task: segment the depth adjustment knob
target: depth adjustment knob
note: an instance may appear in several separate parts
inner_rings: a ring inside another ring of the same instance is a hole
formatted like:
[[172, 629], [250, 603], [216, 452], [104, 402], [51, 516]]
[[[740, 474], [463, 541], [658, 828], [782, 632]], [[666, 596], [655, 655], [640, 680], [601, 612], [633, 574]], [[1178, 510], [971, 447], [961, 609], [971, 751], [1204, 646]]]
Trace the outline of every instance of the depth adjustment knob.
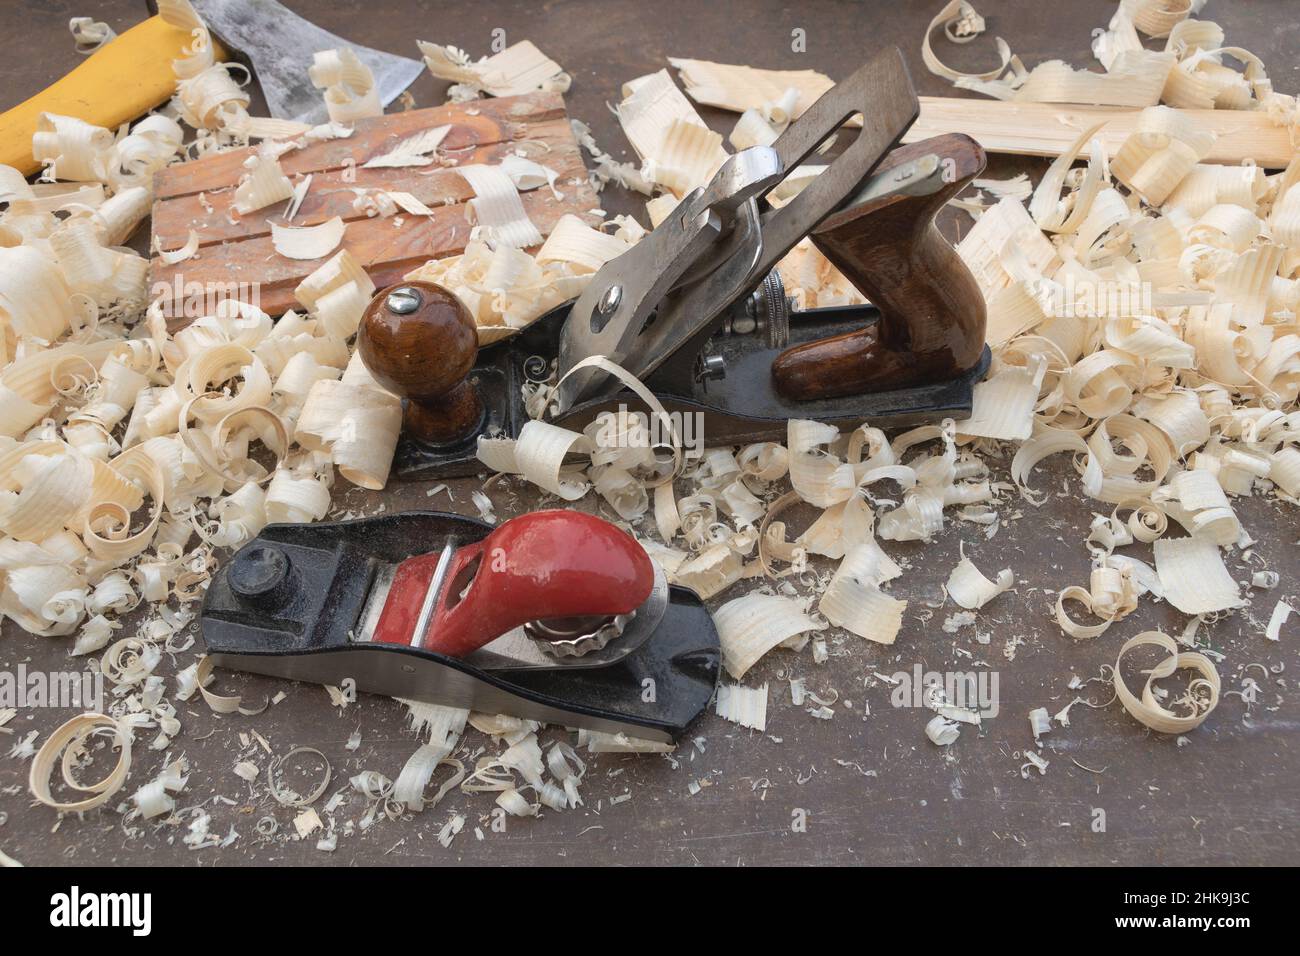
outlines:
[[378, 291], [363, 315], [358, 336], [358, 350], [366, 367], [380, 385], [405, 399], [404, 429], [415, 439], [433, 445], [449, 445], [465, 441], [480, 432], [486, 412], [475, 387], [467, 378], [476, 361], [478, 347], [477, 330], [472, 316], [456, 296], [443, 287], [430, 282], [410, 281]]
[[729, 335], [756, 335], [764, 338], [769, 349], [784, 349], [789, 341], [790, 318], [794, 300], [786, 295], [779, 271], [772, 269], [740, 306], [734, 308], [731, 315], [724, 321], [723, 332]]
[[768, 273], [747, 302], [747, 310], [757, 323], [758, 331], [766, 333], [768, 347], [776, 349], [785, 348], [789, 341], [790, 301], [785, 293], [783, 281], [778, 271], [774, 269]]
[[608, 616], [587, 616], [558, 619], [529, 621], [524, 626], [524, 631], [541, 649], [555, 657], [580, 657], [590, 652], [604, 648], [611, 640], [621, 635], [627, 625], [637, 614], [635, 610], [623, 614]]

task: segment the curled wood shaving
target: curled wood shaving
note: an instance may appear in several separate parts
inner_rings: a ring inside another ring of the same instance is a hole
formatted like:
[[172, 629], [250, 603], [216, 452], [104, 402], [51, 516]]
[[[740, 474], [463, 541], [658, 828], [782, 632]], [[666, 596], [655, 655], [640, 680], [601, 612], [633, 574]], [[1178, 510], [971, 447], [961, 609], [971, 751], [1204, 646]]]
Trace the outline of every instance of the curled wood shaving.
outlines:
[[949, 746], [957, 741], [961, 731], [960, 724], [943, 716], [939, 715], [932, 718], [927, 724], [925, 728], [926, 735], [931, 742], [937, 746]]
[[827, 625], [808, 616], [796, 600], [783, 596], [752, 593], [723, 604], [712, 614], [722, 647], [724, 665], [733, 678], [740, 680], [749, 669], [771, 649], [801, 634], [816, 630], [824, 630]]
[[322, 259], [334, 252], [342, 241], [346, 230], [346, 225], [341, 217], [337, 216], [312, 227], [296, 227], [282, 226], [277, 223], [271, 223], [272, 243], [277, 253], [291, 259], [304, 260]]
[[275, 153], [262, 147], [245, 162], [245, 174], [235, 192], [233, 208], [237, 213], [246, 214], [293, 197], [294, 186], [281, 168]]
[[[296, 747], [279, 757], [272, 757], [268, 765], [267, 774], [267, 783], [272, 796], [283, 806], [306, 807], [315, 802], [327, 789], [332, 776], [332, 769], [328, 758], [318, 749], [307, 747]], [[322, 767], [321, 777], [315, 788], [305, 795], [300, 795], [282, 787], [276, 774], [287, 764], [290, 759], [300, 754], [309, 754], [318, 760]], [[315, 822], [320, 825], [319, 819]]]
[[96, 21], [90, 17], [74, 17], [69, 20], [69, 29], [76, 45], [76, 53], [83, 55], [88, 55], [94, 52], [117, 36], [116, 32], [106, 23], [102, 21]]
[[475, 196], [468, 204], [474, 216], [474, 228], [471, 233], [471, 238], [480, 238], [492, 248], [503, 246], [519, 249], [540, 244], [543, 237], [528, 216], [522, 204], [517, 187], [510, 177], [500, 166], [467, 165], [456, 167], [456, 172], [462, 176], [474, 191]]
[[187, 781], [188, 762], [182, 757], [168, 763], [158, 776], [135, 792], [131, 798], [142, 817], [149, 819], [174, 811], [176, 805], [175, 794], [184, 788]]
[[[419, 812], [437, 805], [445, 795], [465, 780], [465, 771], [461, 762], [447, 757], [444, 748], [438, 745], [426, 744], [417, 749], [404, 766], [393, 789], [393, 799], [412, 811]], [[453, 768], [453, 773], [439, 788], [431, 799], [425, 800], [424, 792], [436, 769], [442, 765]]]
[[503, 243], [494, 249], [482, 240], [471, 241], [461, 255], [433, 260], [406, 275], [407, 280], [432, 281], [452, 291], [473, 316], [478, 327], [480, 344], [488, 344], [513, 334], [564, 301], [580, 294], [600, 266], [626, 251], [640, 234], [622, 230], [612, 235], [595, 230], [571, 213], [562, 217], [535, 256]]
[[[1121, 648], [1114, 667], [1113, 686], [1122, 706], [1142, 724], [1161, 733], [1181, 734], [1200, 726], [1217, 705], [1220, 694], [1220, 678], [1212, 662], [1200, 653], [1179, 652], [1177, 644], [1171, 637], [1156, 631], [1146, 631], [1128, 640]], [[1141, 646], [1156, 646], [1167, 653], [1160, 663], [1143, 673], [1147, 676], [1140, 698], [1134, 695], [1124, 679], [1121, 669], [1125, 655]], [[1191, 712], [1181, 715], [1160, 704], [1153, 690], [1156, 681], [1169, 676], [1179, 669], [1193, 670], [1198, 676], [1189, 683], [1182, 701]]]
[[[1136, 609], [1138, 596], [1146, 589], [1138, 583], [1135, 567], [1146, 567], [1133, 559], [1125, 560], [1118, 556], [1109, 556], [1092, 572], [1089, 590], [1074, 585], [1058, 592], [1055, 613], [1058, 624], [1069, 636], [1078, 639], [1089, 639], [1104, 633], [1112, 623], [1126, 616]], [[1103, 620], [1099, 624], [1081, 625], [1068, 616], [1065, 606], [1067, 601], [1077, 602]]]
[[757, 69], [749, 66], [725, 64], [702, 60], [668, 57], [670, 64], [678, 70], [688, 95], [699, 103], [744, 114], [750, 110], [767, 122], [782, 126], [797, 118], [834, 84], [829, 77], [812, 70], [785, 71]]
[[1048, 363], [1044, 355], [1033, 355], [1028, 368], [1006, 365], [975, 386], [971, 418], [957, 423], [956, 428], [960, 435], [1008, 440], [1024, 440], [1031, 436], [1033, 429], [1033, 417]]
[[213, 713], [225, 714], [238, 713], [248, 716], [256, 715], [266, 709], [266, 704], [259, 708], [248, 708], [244, 706], [241, 696], [223, 696], [213, 693], [206, 688], [213, 679], [214, 664], [211, 657], [204, 656], [198, 664], [194, 679], [195, 685]]
[[304, 402], [295, 435], [297, 441], [308, 450], [327, 453], [346, 479], [363, 487], [377, 489], [385, 486], [400, 431], [402, 416], [400, 399], [380, 387], [355, 354], [341, 379], [321, 378], [313, 384]]
[[1000, 62], [998, 67], [978, 74], [962, 73], [943, 64], [934, 52], [931, 43], [931, 37], [936, 28], [942, 26], [948, 41], [959, 44], [969, 43], [984, 32], [985, 27], [984, 20], [967, 0], [951, 0], [930, 22], [926, 29], [922, 43], [922, 59], [928, 69], [933, 73], [951, 81], [962, 79], [992, 80], [1001, 75], [1012, 61], [1012, 56], [1008, 45], [1001, 37], [995, 38]]
[[313, 63], [307, 73], [314, 87], [322, 90], [331, 123], [350, 123], [358, 119], [382, 115], [382, 108], [372, 72], [349, 47], [334, 50], [316, 51], [313, 55]]
[[[38, 801], [62, 813], [83, 811], [96, 808], [108, 802], [124, 783], [131, 765], [131, 730], [117, 719], [101, 714], [83, 714], [69, 720], [51, 733], [33, 759], [29, 775], [29, 790]], [[106, 731], [112, 734], [118, 757], [113, 769], [95, 784], [82, 784], [75, 777], [74, 768], [77, 761], [86, 755], [88, 741]], [[63, 781], [69, 788], [91, 795], [79, 800], [61, 801], [52, 796], [50, 782], [54, 766], [60, 755]]]
[[963, 558], [951, 573], [946, 585], [949, 597], [960, 606], [967, 609], [976, 609], [981, 608], [994, 598], [1012, 587], [1015, 582], [1013, 573], [1010, 568], [999, 571], [996, 582], [988, 580], [968, 558]]
[[156, 237], [154, 250], [163, 262], [169, 265], [173, 265], [191, 258], [196, 254], [199, 248], [200, 242], [197, 232], [191, 229], [185, 244], [176, 250], [166, 251], [161, 248]]
[[902, 613], [908, 602], [890, 597], [881, 591], [877, 584], [881, 570], [879, 556], [867, 545], [859, 545], [847, 553], [819, 601], [818, 610], [831, 623], [874, 642], [888, 645], [894, 643], [902, 624]]
[[590, 753], [671, 753], [675, 748], [673, 744], [630, 737], [623, 733], [613, 734], [583, 729], [578, 733], [578, 746], [587, 748]]
[[856, 484], [853, 467], [832, 455], [822, 447], [837, 440], [840, 432], [832, 426], [809, 420], [790, 420], [788, 427], [789, 473], [793, 488], [805, 502], [823, 507], [829, 507], [845, 501], [853, 494]]
[[99, 178], [97, 164], [99, 157], [109, 149], [113, 141], [112, 132], [76, 118], [46, 112], [39, 114], [32, 144], [33, 156], [37, 161], [48, 165], [52, 176], [65, 180], [87, 181]]
[[642, 174], [646, 180], [661, 185], [679, 199], [696, 186], [702, 186], [727, 157], [721, 137], [710, 130], [674, 83], [665, 69], [624, 83], [623, 98], [616, 111], [624, 131], [643, 163]]

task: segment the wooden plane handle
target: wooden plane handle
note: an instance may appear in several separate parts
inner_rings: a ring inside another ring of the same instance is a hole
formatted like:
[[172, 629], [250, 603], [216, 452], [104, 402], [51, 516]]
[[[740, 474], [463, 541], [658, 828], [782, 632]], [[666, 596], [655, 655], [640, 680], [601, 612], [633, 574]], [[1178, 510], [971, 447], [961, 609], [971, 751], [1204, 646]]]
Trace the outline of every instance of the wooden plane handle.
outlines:
[[[32, 156], [32, 139], [40, 114], [46, 112], [74, 117], [111, 130], [139, 117], [168, 100], [175, 92], [176, 80], [171, 64], [192, 41], [190, 32], [171, 26], [155, 15], [110, 41], [49, 87], [0, 116], [0, 164], [9, 165], [29, 176], [41, 167]], [[213, 37], [215, 61], [221, 62], [227, 55]]]
[[897, 389], [949, 379], [977, 364], [985, 344], [985, 302], [975, 279], [934, 223], [939, 210], [985, 167], [985, 154], [976, 141], [962, 134], [946, 134], [893, 150], [882, 162], [873, 176], [935, 154], [940, 168], [921, 189], [910, 191], [903, 185], [832, 215], [810, 235], [817, 248], [880, 310], [879, 322], [865, 328], [792, 347], [780, 354], [772, 365], [774, 384], [783, 396], [797, 400], [821, 399]]

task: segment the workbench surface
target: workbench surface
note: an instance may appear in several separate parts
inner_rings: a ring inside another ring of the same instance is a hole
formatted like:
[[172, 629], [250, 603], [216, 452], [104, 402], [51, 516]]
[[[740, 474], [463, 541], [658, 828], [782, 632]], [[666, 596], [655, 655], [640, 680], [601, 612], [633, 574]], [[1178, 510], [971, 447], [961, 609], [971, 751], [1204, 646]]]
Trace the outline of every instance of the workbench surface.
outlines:
[[[0, 849], [28, 864], [306, 864], [317, 865], [486, 863], [707, 864], [839, 863], [1016, 864], [1283, 864], [1300, 858], [1300, 639], [1289, 625], [1280, 644], [1265, 641], [1263, 628], [1278, 597], [1300, 607], [1300, 512], [1266, 497], [1237, 502], [1244, 526], [1258, 539], [1256, 564], [1243, 565], [1236, 550], [1226, 560], [1239, 582], [1263, 565], [1281, 572], [1282, 584], [1208, 630], [1227, 692], [1253, 674], [1263, 691], [1249, 711], [1241, 696], [1227, 695], [1205, 724], [1182, 740], [1148, 732], [1116, 704], [1071, 709], [1071, 724], [1045, 736], [1048, 772], [1022, 777], [1020, 751], [1033, 743], [1027, 713], [1040, 706], [1054, 713], [1070, 702], [1069, 677], [1094, 678], [1129, 636], [1156, 627], [1179, 634], [1188, 619], [1167, 604], [1144, 599], [1138, 611], [1093, 641], [1073, 642], [1053, 622], [1055, 590], [1088, 581], [1089, 559], [1083, 541], [1093, 512], [1106, 506], [1084, 499], [1066, 457], [1043, 465], [1034, 484], [1055, 493], [1041, 509], [1009, 498], [1001, 510], [1011, 520], [987, 543], [980, 527], [951, 519], [933, 546], [886, 544], [906, 570], [888, 589], [909, 602], [897, 643], [888, 649], [836, 631], [829, 662], [815, 666], [809, 653], [771, 652], [744, 681], [771, 687], [767, 734], [754, 733], [707, 714], [671, 760], [661, 756], [590, 756], [582, 808], [510, 821], [504, 833], [479, 822], [493, 807], [491, 796], [454, 793], [433, 810], [340, 839], [333, 855], [315, 850], [316, 839], [286, 840], [295, 811], [275, 805], [259, 777], [255, 798], [234, 772], [240, 730], [257, 730], [280, 755], [296, 745], [320, 748], [334, 765], [330, 794], [363, 769], [395, 776], [419, 743], [393, 700], [365, 696], [341, 713], [318, 687], [222, 673], [216, 688], [257, 702], [283, 688], [288, 698], [256, 717], [214, 715], [197, 697], [179, 707], [184, 731], [164, 755], [138, 739], [123, 800], [183, 751], [193, 771], [177, 806], [186, 809], [208, 799], [213, 832], [242, 834], [230, 848], [193, 851], [181, 844], [184, 827], [143, 826], [133, 839], [110, 808], [58, 821], [26, 791], [29, 763], [6, 755], [11, 742], [37, 729], [38, 743], [73, 713], [54, 709], [21, 711], [0, 743]], [[923, 68], [919, 52], [924, 26], [942, 3], [863, 2], [729, 3], [553, 0], [547, 4], [289, 0], [288, 5], [341, 37], [414, 57], [416, 37], [461, 46], [475, 56], [487, 52], [494, 27], [533, 41], [574, 75], [567, 106], [618, 159], [631, 154], [607, 103], [618, 101], [621, 82], [665, 66], [669, 55], [782, 68], [814, 68], [839, 79], [886, 43], [903, 48], [920, 94], [962, 95]], [[139, 0], [64, 4], [25, 0], [0, 7], [0, 86], [7, 107], [36, 92], [79, 62], [65, 24], [73, 13], [106, 20], [121, 33], [145, 14]], [[937, 39], [944, 61], [966, 70], [993, 63], [992, 36], [1002, 35], [1029, 66], [1054, 57], [1088, 66], [1090, 34], [1114, 13], [1114, 0], [982, 0], [989, 33], [965, 48]], [[914, 669], [986, 671], [999, 677], [1000, 714], [946, 750], [931, 745], [922, 732], [931, 712], [890, 706], [890, 687], [864, 677]], [[1229, 42], [1260, 55], [1279, 91], [1300, 92], [1300, 28], [1286, 0], [1212, 1], [1201, 16], [1222, 24]], [[939, 625], [956, 607], [936, 606], [962, 541], [985, 572], [1014, 568], [1019, 585], [980, 613], [977, 627], [949, 635]], [[470, 479], [430, 498], [431, 483], [391, 487], [381, 494], [336, 488], [335, 513], [436, 507], [473, 514]], [[78, 668], [66, 655], [72, 639], [30, 637], [6, 620], [0, 640], [0, 670]], [[785, 678], [799, 676], [822, 697], [839, 692], [833, 720], [819, 720], [791, 704]], [[537, 499], [508, 480], [490, 491], [500, 518], [526, 511]], [[992, 157], [988, 176], [1040, 175], [1047, 161]], [[419, 106], [442, 103], [445, 86], [425, 74], [411, 88]], [[445, 850], [434, 837], [454, 810], [469, 817], [465, 830]], [[608, 190], [602, 204], [612, 213], [640, 210], [641, 202]], [[281, 838], [263, 842], [252, 825], [266, 813], [279, 819]], [[727, 132], [735, 116], [700, 108], [714, 129]], [[1094, 681], [1084, 692], [1099, 703], [1110, 699], [1109, 685]], [[807, 53], [790, 52], [793, 29], [806, 30]], [[337, 820], [359, 818], [363, 802], [355, 796]], [[354, 753], [343, 746], [357, 727], [364, 741]], [[486, 739], [468, 731], [461, 744], [481, 748]], [[995, 479], [1008, 480], [1006, 460], [994, 462]], [[1265, 681], [1255, 663], [1284, 670]], [[969, 221], [947, 220], [950, 237]], [[1127, 549], [1149, 562], [1149, 546]], [[802, 809], [807, 830], [791, 826]], [[597, 509], [594, 493], [578, 506]]]

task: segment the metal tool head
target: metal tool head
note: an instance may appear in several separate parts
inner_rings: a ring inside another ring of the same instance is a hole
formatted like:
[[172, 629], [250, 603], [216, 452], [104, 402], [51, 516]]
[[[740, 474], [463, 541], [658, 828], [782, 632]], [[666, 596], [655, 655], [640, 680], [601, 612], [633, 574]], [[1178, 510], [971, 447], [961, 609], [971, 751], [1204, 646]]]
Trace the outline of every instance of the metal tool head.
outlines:
[[[691, 281], [702, 281], [710, 267], [722, 265], [730, 256], [709, 254], [725, 236], [744, 235], [757, 242], [755, 197], [772, 189], [785, 175], [777, 154], [768, 147], [756, 146], [729, 157], [709, 184], [690, 193], [662, 223], [628, 253], [606, 264], [574, 305], [561, 337], [559, 358], [562, 375], [588, 356], [601, 355], [632, 370], [647, 321], [673, 289]], [[595, 368], [579, 369], [560, 386], [567, 404], [584, 394], [605, 375]], [[750, 229], [736, 231], [736, 218], [748, 216]]]
[[422, 62], [361, 46], [318, 27], [273, 0], [191, 0], [197, 12], [221, 42], [250, 67], [260, 85], [272, 117], [316, 124], [328, 119], [321, 91], [312, 86], [307, 71], [316, 52], [349, 46], [373, 73], [380, 103], [387, 106], [420, 75], [424, 68]]
[[[686, 196], [669, 218], [629, 251], [603, 266], [574, 305], [561, 335], [558, 370], [563, 377], [589, 356], [603, 355], [643, 378], [689, 343], [701, 341], [724, 322], [726, 309], [747, 295], [791, 248], [832, 212], [843, 205], [918, 116], [919, 104], [900, 51], [894, 47], [881, 53], [823, 95], [769, 146], [746, 149], [729, 158], [708, 185]], [[769, 209], [760, 201], [856, 113], [864, 117], [857, 139], [793, 199], [779, 208]], [[586, 366], [562, 381], [557, 397], [560, 410], [619, 386], [606, 373]]]
[[[384, 618], [390, 604], [422, 612], [424, 603], [403, 600], [440, 595], [439, 575], [447, 573], [446, 586], [460, 588], [461, 578], [448, 567], [462, 547], [468, 553], [494, 533], [491, 525], [462, 516], [429, 512], [405, 512], [349, 521], [303, 525], [270, 525], [220, 567], [206, 593], [199, 624], [215, 666], [330, 685], [350, 678], [359, 690], [484, 712], [663, 741], [673, 740], [706, 708], [713, 695], [721, 667], [720, 641], [707, 609], [693, 591], [669, 584], [656, 564], [648, 597], [626, 613], [598, 648], [588, 638], [607, 624], [550, 618], [514, 627], [462, 657], [441, 652], [423, 643], [424, 614], [404, 616], [408, 628], [389, 630], [406, 638], [386, 641]], [[592, 645], [547, 651], [538, 644], [555, 639]], [[478, 565], [483, 574], [497, 575], [488, 561]], [[539, 624], [550, 634], [528, 633]]]

